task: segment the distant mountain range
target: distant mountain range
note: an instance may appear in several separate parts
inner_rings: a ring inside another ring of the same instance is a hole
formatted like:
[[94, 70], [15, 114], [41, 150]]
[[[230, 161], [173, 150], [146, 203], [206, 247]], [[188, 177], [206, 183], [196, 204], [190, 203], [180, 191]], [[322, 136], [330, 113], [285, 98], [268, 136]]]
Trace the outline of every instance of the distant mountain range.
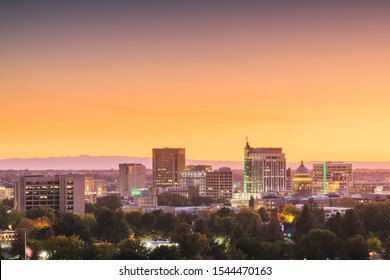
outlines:
[[[97, 170], [118, 169], [118, 163], [142, 163], [148, 168], [152, 168], [152, 162], [151, 158], [147, 157], [112, 156], [98, 156], [80, 155], [82, 156], [70, 157], [60, 157], [38, 158], [20, 158], [0, 159], [0, 169], [5, 170], [20, 170], [24, 169], [35, 170], [44, 170], [48, 169], [59, 170], [84, 170], [93, 169]], [[229, 161], [195, 160], [186, 160], [186, 165], [211, 165], [215, 169], [222, 167], [229, 167], [233, 169], [243, 169], [243, 162], [239, 161]], [[390, 169], [390, 162], [352, 162], [355, 169], [356, 168], [381, 169]], [[305, 166], [311, 170], [313, 163], [321, 163], [318, 161], [310, 161], [305, 162]], [[300, 165], [299, 161], [286, 164], [293, 169], [295, 169]]]

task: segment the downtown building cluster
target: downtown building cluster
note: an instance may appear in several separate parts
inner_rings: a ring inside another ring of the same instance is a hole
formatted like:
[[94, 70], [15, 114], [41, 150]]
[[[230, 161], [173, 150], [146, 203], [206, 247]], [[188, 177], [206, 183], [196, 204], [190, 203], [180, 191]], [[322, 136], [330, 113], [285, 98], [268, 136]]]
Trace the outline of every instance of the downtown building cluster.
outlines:
[[[231, 168], [226, 167], [213, 171], [210, 165], [185, 165], [185, 148], [156, 148], [152, 150], [152, 166], [153, 182], [151, 188], [146, 188], [146, 180], [139, 177], [146, 178], [146, 167], [138, 163], [127, 163], [119, 164], [120, 182], [119, 190], [122, 196], [128, 197], [132, 204], [144, 206], [148, 205], [150, 206], [157, 205], [157, 196], [164, 192], [175, 193], [187, 197], [202, 196], [206, 196], [217, 199], [221, 198], [232, 199], [232, 193], [233, 180]], [[142, 171], [137, 173], [133, 172], [135, 167]], [[142, 182], [139, 184], [131, 184], [135, 181]], [[134, 179], [138, 176], [138, 180]]]
[[146, 166], [140, 163], [119, 163], [119, 178], [117, 191], [106, 192], [104, 180], [72, 174], [45, 176], [20, 176], [14, 183], [15, 210], [25, 211], [33, 207], [44, 206], [54, 208], [58, 213], [73, 212], [84, 214], [84, 200], [94, 202], [97, 197], [105, 195], [114, 194], [121, 196], [128, 205], [144, 207], [157, 206], [159, 195], [165, 192], [173, 193], [190, 198], [198, 196], [216, 199], [229, 200], [232, 205], [247, 204], [251, 197], [257, 200], [264, 200], [278, 198], [299, 198], [306, 199], [314, 196], [349, 197], [359, 192], [359, 186], [354, 181], [352, 163], [334, 162], [314, 163], [311, 171], [302, 163], [295, 171], [287, 167], [285, 155], [281, 147], [251, 147], [247, 140], [244, 150], [244, 159], [242, 177], [242, 182], [233, 181], [233, 172], [229, 167], [225, 167], [213, 170], [210, 165], [186, 165], [185, 148], [152, 148], [152, 174], [148, 179]]
[[[349, 197], [353, 188], [353, 171], [351, 163], [337, 162], [329, 162], [314, 164], [312, 173], [305, 167], [303, 163], [294, 171], [287, 167], [286, 158], [282, 148], [268, 147], [251, 147], [247, 141], [244, 151], [243, 184], [233, 184], [233, 171], [227, 167], [215, 170], [209, 165], [185, 165], [185, 148], [156, 148], [152, 150], [152, 174], [153, 182], [150, 188], [145, 186], [146, 167], [138, 163], [127, 163], [119, 165], [120, 180], [120, 194], [129, 198], [133, 204], [143, 206], [157, 205], [157, 196], [164, 192], [176, 193], [186, 197], [201, 196], [216, 199], [224, 198], [230, 200], [234, 203], [246, 202], [252, 197], [256, 199], [268, 198], [270, 194], [299, 197], [304, 198], [317, 195], [327, 195], [343, 197]], [[133, 182], [142, 182], [137, 185]]]

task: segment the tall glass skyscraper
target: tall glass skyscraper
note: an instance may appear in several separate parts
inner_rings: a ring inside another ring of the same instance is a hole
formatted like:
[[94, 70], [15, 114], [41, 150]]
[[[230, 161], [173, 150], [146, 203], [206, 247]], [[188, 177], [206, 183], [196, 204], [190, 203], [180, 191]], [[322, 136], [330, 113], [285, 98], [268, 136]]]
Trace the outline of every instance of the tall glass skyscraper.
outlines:
[[286, 189], [286, 160], [285, 155], [282, 151], [282, 148], [257, 148], [251, 147], [247, 141], [244, 151], [244, 193], [249, 196], [260, 197], [262, 193], [273, 192], [277, 192]]

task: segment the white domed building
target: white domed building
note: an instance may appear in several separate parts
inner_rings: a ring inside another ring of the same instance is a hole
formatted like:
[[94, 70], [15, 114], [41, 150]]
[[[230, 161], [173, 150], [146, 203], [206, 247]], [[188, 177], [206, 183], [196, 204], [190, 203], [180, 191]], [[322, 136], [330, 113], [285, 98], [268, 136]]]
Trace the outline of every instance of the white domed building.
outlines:
[[301, 161], [301, 164], [297, 169], [294, 176], [293, 180], [293, 193], [294, 193], [298, 195], [311, 195], [313, 192], [313, 179], [311, 178], [309, 170], [304, 166], [303, 161]]

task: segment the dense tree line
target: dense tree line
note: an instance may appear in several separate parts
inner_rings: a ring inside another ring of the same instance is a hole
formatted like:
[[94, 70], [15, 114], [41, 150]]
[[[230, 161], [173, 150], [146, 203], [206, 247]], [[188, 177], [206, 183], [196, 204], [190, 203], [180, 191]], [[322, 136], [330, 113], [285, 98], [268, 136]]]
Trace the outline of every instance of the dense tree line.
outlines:
[[227, 206], [231, 205], [229, 200], [224, 198], [222, 198], [216, 199], [211, 197], [205, 196], [194, 196], [190, 198], [177, 194], [168, 192], [162, 192], [158, 197], [158, 205], [171, 206], [177, 207], [192, 206], [209, 206], [214, 203], [215, 204], [221, 203]]
[[[339, 214], [325, 221], [325, 212], [311, 200], [301, 210], [294, 206], [286, 205], [279, 208], [276, 216], [274, 212], [269, 213], [264, 208], [244, 207], [237, 213], [225, 207], [215, 211], [204, 210], [195, 215], [184, 212], [176, 215], [159, 210], [148, 213], [137, 211], [122, 212], [120, 198], [116, 196], [100, 197], [96, 203], [86, 205], [86, 214], [82, 216], [72, 213], [58, 215], [50, 208], [34, 208], [22, 213], [11, 209], [8, 202], [0, 204], [0, 227], [5, 230], [9, 225], [16, 230], [17, 240], [13, 241], [10, 257], [17, 258], [24, 258], [24, 236], [27, 235], [27, 244], [33, 251], [31, 259], [47, 258], [52, 259], [368, 259], [370, 254], [379, 253], [383, 258], [390, 259], [390, 202], [363, 204], [349, 210], [343, 216]], [[168, 240], [176, 246], [160, 246], [153, 250], [146, 247], [142, 240]], [[285, 234], [280, 229], [283, 222]]]
[[325, 221], [323, 210], [314, 204], [312, 200], [304, 207], [295, 224], [295, 231], [294, 236], [295, 244], [301, 248], [298, 252], [297, 258], [320, 259], [368, 259], [370, 255], [381, 254], [383, 258], [389, 259], [390, 229], [390, 202], [376, 202], [365, 204], [361, 204], [348, 210], [343, 216], [339, 213]]

